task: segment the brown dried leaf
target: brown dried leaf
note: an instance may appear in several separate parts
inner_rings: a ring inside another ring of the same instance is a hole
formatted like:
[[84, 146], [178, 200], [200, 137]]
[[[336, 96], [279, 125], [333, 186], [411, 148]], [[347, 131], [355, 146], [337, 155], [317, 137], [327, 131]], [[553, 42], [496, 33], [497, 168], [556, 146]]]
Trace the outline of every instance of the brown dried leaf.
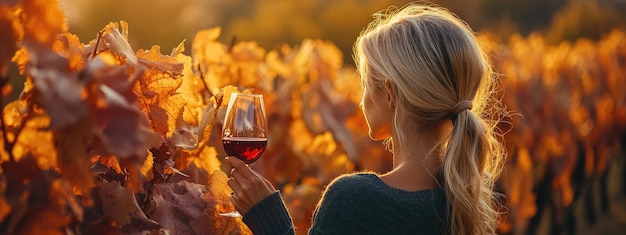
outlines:
[[[194, 162], [192, 162], [187, 164], [187, 165], [182, 172], [184, 174], [179, 174], [173, 175], [169, 182], [187, 181], [187, 182], [199, 184], [204, 185], [209, 181], [209, 176], [208, 172], [204, 169], [202, 168], [198, 168]], [[175, 160], [183, 162], [181, 161], [184, 160], [180, 157]]]
[[197, 127], [189, 125], [185, 123], [178, 126], [176, 130], [172, 133], [172, 137], [168, 139], [168, 145], [171, 146], [188, 150], [194, 149], [198, 146], [199, 140], [199, 132]]
[[94, 221], [89, 221], [89, 222], [85, 224], [84, 233], [84, 234], [99, 235], [123, 235], [122, 231], [115, 226], [116, 222], [112, 219], [112, 217], [108, 215], [106, 215], [101, 218], [97, 219]]
[[99, 129], [95, 134], [98, 136], [101, 141], [103, 146], [106, 146], [107, 152], [123, 158], [130, 157], [138, 157], [143, 158], [146, 154], [146, 145], [144, 135], [139, 128], [139, 115], [136, 110], [122, 107], [112, 107], [98, 109], [93, 112], [96, 117], [95, 122]]
[[101, 200], [101, 208], [105, 216], [106, 215], [111, 216], [118, 228], [123, 228], [125, 232], [136, 232], [159, 229], [160, 227], [158, 223], [146, 217], [146, 216], [140, 208], [132, 192], [127, 188], [120, 186], [119, 182], [101, 182], [99, 185], [99, 196]]
[[78, 79], [77, 73], [69, 70], [69, 61], [65, 58], [49, 50], [45, 49], [29, 48], [30, 63], [26, 66], [26, 72], [31, 78], [37, 91], [38, 103], [44, 107], [51, 118], [51, 123], [50, 128], [55, 129], [61, 128], [71, 124], [88, 115], [88, 107], [83, 93], [85, 85], [84, 82]]
[[10, 234], [62, 234], [61, 232], [72, 223], [78, 223], [82, 218], [82, 209], [76, 200], [75, 196], [69, 186], [58, 178], [58, 174], [51, 169], [47, 170], [41, 170], [36, 166], [35, 159], [30, 155], [23, 158], [18, 162], [5, 162], [1, 165], [6, 176], [8, 185], [7, 198], [10, 202], [13, 208], [6, 225], [7, 232]]
[[130, 67], [126, 65], [117, 65], [113, 57], [108, 52], [104, 52], [88, 62], [86, 68], [83, 73], [87, 76], [92, 77], [95, 82], [94, 86], [90, 86], [89, 94], [96, 94], [89, 97], [94, 100], [91, 113], [94, 123], [93, 131], [95, 135], [99, 137], [101, 146], [105, 149], [105, 154], [113, 154], [119, 157], [142, 157], [146, 155], [145, 133], [141, 131], [142, 123], [142, 116], [140, 112], [133, 103], [136, 99], [136, 95], [132, 92], [132, 88], [141, 73], [129, 73]]
[[53, 209], [57, 208], [45, 208], [40, 210], [32, 210], [28, 212], [25, 216], [25, 221], [21, 221], [20, 226], [16, 230], [14, 234], [45, 235], [63, 235], [66, 234], [61, 231], [71, 223], [71, 219], [69, 216], [57, 214], [59, 213]]
[[156, 186], [153, 192], [153, 203], [151, 208], [148, 213], [151, 218], [159, 222], [162, 226], [173, 234], [203, 234], [210, 230], [210, 226], [206, 223], [207, 219], [204, 211], [207, 206], [207, 202], [203, 200], [202, 195], [206, 193], [207, 189], [204, 185], [192, 183], [185, 181], [181, 181], [176, 183], [167, 183]]
[[129, 65], [133, 67], [137, 67], [138, 63], [138, 59], [128, 42], [128, 25], [124, 20], [119, 23], [110, 22], [103, 30], [103, 40], [106, 44], [112, 53], [116, 55], [120, 61], [124, 62]]
[[173, 49], [170, 55], [171, 57], [175, 57], [180, 54], [182, 55], [182, 54], [185, 50], [184, 44], [186, 40], [187, 39], [185, 39], [176, 46], [178, 47], [173, 48]]

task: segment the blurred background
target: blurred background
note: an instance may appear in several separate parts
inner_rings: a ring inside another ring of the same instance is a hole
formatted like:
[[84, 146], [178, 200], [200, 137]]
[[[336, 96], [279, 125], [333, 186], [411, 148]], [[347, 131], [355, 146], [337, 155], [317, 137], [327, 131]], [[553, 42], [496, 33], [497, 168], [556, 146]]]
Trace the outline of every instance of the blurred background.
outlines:
[[[509, 120], [513, 127], [505, 127], [508, 155], [506, 168], [497, 186], [506, 196], [507, 210], [502, 219], [501, 234], [622, 234], [626, 229], [626, 174], [625, 170], [626, 118], [626, 0], [443, 0], [435, 2], [455, 12], [480, 34], [492, 57], [495, 68], [502, 76], [505, 105], [521, 114]], [[365, 125], [357, 106], [360, 95], [360, 87], [352, 67], [351, 50], [355, 38], [371, 19], [371, 14], [393, 4], [401, 6], [409, 1], [379, 0], [312, 0], [304, 1], [282, 0], [60, 0], [62, 7], [67, 14], [69, 30], [84, 40], [96, 39], [97, 32], [110, 22], [125, 21], [129, 23], [129, 41], [134, 50], [146, 49], [159, 44], [165, 53], [185, 39], [186, 48], [192, 48], [192, 43], [212, 40], [193, 37], [201, 30], [218, 27], [222, 29], [218, 40], [228, 51], [213, 51], [185, 52], [194, 56], [210, 53], [226, 53], [228, 71], [216, 77], [222, 63], [208, 64], [205, 77], [210, 86], [216, 88], [239, 81], [239, 86], [252, 87], [268, 96], [268, 117], [273, 134], [268, 151], [254, 167], [281, 189], [297, 227], [307, 228], [311, 213], [324, 186], [337, 175], [358, 170], [386, 171], [390, 168], [388, 154], [380, 145], [369, 140], [363, 130]], [[261, 63], [269, 69], [265, 77], [256, 70]], [[245, 85], [239, 77], [255, 78]], [[247, 41], [259, 43], [233, 45]]]
[[[82, 39], [93, 39], [98, 31], [108, 23], [123, 20], [129, 23], [130, 36], [129, 40], [134, 49], [148, 49], [153, 45], [159, 45], [165, 49], [173, 48], [185, 39], [188, 48], [196, 32], [203, 29], [218, 27], [222, 27], [221, 41], [227, 42], [234, 37], [242, 41], [255, 41], [267, 49], [272, 49], [283, 43], [294, 45], [307, 38], [330, 40], [340, 48], [344, 55], [351, 55], [351, 47], [358, 34], [372, 18], [372, 13], [392, 5], [402, 6], [411, 1], [391, 0], [314, 0], [304, 1], [282, 0], [130, 0], [59, 0], [67, 15], [70, 31], [76, 34]], [[467, 21], [475, 31], [489, 31], [500, 39], [505, 39], [514, 34], [527, 35], [534, 32], [545, 35], [548, 42], [555, 44], [565, 40], [574, 40], [580, 37], [597, 39], [614, 28], [623, 27], [626, 20], [626, 1], [622, 0], [440, 0], [435, 2], [451, 10]], [[345, 56], [346, 63], [352, 63], [350, 56]]]

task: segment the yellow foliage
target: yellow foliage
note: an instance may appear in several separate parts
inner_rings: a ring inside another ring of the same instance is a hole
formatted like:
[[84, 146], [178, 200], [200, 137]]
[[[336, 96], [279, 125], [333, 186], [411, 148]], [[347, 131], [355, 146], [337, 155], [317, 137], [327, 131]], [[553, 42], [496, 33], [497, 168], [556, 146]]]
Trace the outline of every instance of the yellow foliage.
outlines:
[[[124, 199], [119, 210], [107, 208], [118, 219], [111, 224], [104, 219], [97, 225], [115, 230], [132, 220], [124, 208], [141, 218], [143, 211], [138, 208], [150, 208], [150, 191], [156, 184], [168, 184], [175, 177], [184, 178], [183, 172], [192, 163], [209, 176], [204, 196], [208, 206], [206, 213], [215, 234], [237, 231], [246, 234], [250, 233], [241, 222], [218, 217], [217, 213], [233, 209], [221, 160], [225, 154], [221, 147], [220, 125], [232, 93], [263, 93], [270, 132], [268, 148], [262, 159], [253, 166], [269, 180], [283, 187], [286, 202], [298, 228], [305, 232], [310, 216], [325, 185], [339, 175], [357, 170], [388, 171], [391, 167], [389, 155], [381, 145], [369, 140], [367, 124], [358, 106], [362, 95], [360, 80], [354, 68], [343, 64], [345, 57], [333, 42], [305, 39], [297, 45], [281, 44], [268, 51], [261, 46], [261, 41], [274, 36], [271, 32], [290, 29], [294, 34], [303, 34], [302, 27], [316, 25], [305, 13], [287, 21], [280, 14], [266, 14], [276, 7], [288, 11], [303, 3], [310, 13], [316, 11], [319, 2], [261, 1], [254, 18], [235, 23], [232, 28], [246, 28], [250, 34], [242, 37], [257, 37], [256, 41], [219, 42], [221, 27], [199, 31], [192, 41], [192, 55], [185, 55], [184, 41], [167, 56], [161, 53], [160, 46], [134, 51], [128, 42], [128, 24], [125, 22], [107, 24], [95, 40], [83, 45], [77, 36], [68, 32], [63, 15], [54, 1], [24, 0], [12, 8], [0, 3], [0, 32], [10, 36], [0, 39], [0, 75], [4, 75], [5, 64], [10, 59], [27, 76], [20, 100], [9, 102], [3, 108], [2, 163], [31, 164], [27, 160], [33, 156], [36, 174], [57, 174], [28, 176], [20, 181], [6, 182], [0, 179], [0, 219], [14, 215], [16, 208], [27, 211], [28, 194], [5, 196], [8, 183], [35, 188], [25, 182], [32, 182], [32, 176], [51, 180], [38, 182], [52, 188], [49, 197], [59, 202], [35, 214], [37, 220], [57, 216], [52, 222], [33, 228], [19, 228], [28, 233], [70, 231], [69, 224], [91, 223], [83, 220], [81, 209], [89, 205], [75, 201], [77, 197], [88, 197], [92, 190], [119, 190]], [[485, 37], [483, 42], [495, 59], [493, 63], [500, 74], [505, 96], [503, 102], [525, 118], [513, 118], [514, 130], [504, 137], [510, 154], [507, 169], [503, 174], [504, 193], [509, 196], [511, 226], [520, 227], [539, 211], [534, 203], [538, 195], [533, 191], [538, 182], [547, 180], [556, 194], [560, 206], [571, 206], [575, 199], [576, 182], [572, 182], [579, 156], [584, 155], [584, 176], [590, 176], [602, 171], [608, 163], [609, 153], [626, 126], [624, 55], [626, 55], [624, 32], [616, 31], [597, 42], [585, 39], [553, 46], [537, 33], [524, 38], [515, 34], [503, 45]], [[360, 3], [354, 0], [339, 3], [331, 13], [321, 14], [320, 20], [336, 22], [338, 12], [357, 6]], [[58, 120], [74, 114], [73, 112], [53, 112], [57, 106], [86, 113], [71, 120]], [[105, 166], [104, 173], [92, 173], [92, 168], [97, 163]], [[71, 207], [75, 217], [59, 216]], [[8, 198], [11, 196], [21, 203], [9, 204]], [[92, 156], [107, 156], [90, 163]], [[36, 225], [31, 218], [23, 223], [29, 225]], [[125, 154], [110, 153], [123, 148]], [[93, 188], [96, 179], [100, 180], [99, 187]], [[248, 25], [263, 25], [268, 27], [244, 27]], [[45, 59], [60, 63], [41, 63]], [[45, 71], [46, 80], [39, 80]], [[144, 196], [145, 201], [133, 201]], [[27, 38], [32, 44], [22, 43]], [[357, 19], [348, 21], [356, 25]]]

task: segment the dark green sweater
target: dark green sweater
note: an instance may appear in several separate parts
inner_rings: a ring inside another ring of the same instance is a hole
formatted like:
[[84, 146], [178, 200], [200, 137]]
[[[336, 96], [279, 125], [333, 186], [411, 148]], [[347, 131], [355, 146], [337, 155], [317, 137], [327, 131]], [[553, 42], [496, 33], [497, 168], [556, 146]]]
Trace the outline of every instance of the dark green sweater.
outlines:
[[[447, 204], [445, 194], [442, 189], [435, 189], [410, 192], [392, 188], [385, 184], [377, 175], [369, 173], [358, 173], [339, 177], [328, 186], [319, 205], [314, 212], [312, 225], [308, 234], [446, 234]], [[278, 192], [276, 192], [253, 207], [245, 214], [243, 220], [255, 235], [270, 234], [274, 235], [287, 234], [294, 234], [293, 223]]]

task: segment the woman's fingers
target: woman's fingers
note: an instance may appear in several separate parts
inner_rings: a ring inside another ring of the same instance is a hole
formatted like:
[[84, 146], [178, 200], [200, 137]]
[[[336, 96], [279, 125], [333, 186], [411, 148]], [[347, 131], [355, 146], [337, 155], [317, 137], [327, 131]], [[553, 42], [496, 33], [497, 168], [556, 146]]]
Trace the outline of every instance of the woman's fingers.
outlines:
[[242, 214], [245, 214], [248, 210], [250, 208], [246, 199], [246, 195], [245, 191], [241, 186], [238, 181], [233, 178], [229, 178], [227, 182], [227, 183], [232, 190], [231, 195], [231, 199], [237, 211], [238, 211]]
[[233, 193], [238, 195], [242, 193], [240, 192], [243, 192], [243, 190], [241, 186], [238, 181], [233, 178], [229, 178], [227, 181], [228, 186], [233, 190]]
[[241, 173], [241, 177], [248, 179], [253, 178], [254, 174], [247, 164], [235, 157], [226, 157], [225, 160], [234, 168], [232, 169], [231, 170], [231, 174], [232, 176], [232, 172], [236, 170], [240, 173]]
[[233, 157], [230, 157], [225, 160], [233, 167], [231, 170], [231, 176], [227, 182], [233, 191], [233, 195], [231, 198], [237, 209], [240, 213], [245, 214], [251, 207], [276, 191], [271, 182], [263, 177], [258, 173], [249, 168], [245, 163]]

